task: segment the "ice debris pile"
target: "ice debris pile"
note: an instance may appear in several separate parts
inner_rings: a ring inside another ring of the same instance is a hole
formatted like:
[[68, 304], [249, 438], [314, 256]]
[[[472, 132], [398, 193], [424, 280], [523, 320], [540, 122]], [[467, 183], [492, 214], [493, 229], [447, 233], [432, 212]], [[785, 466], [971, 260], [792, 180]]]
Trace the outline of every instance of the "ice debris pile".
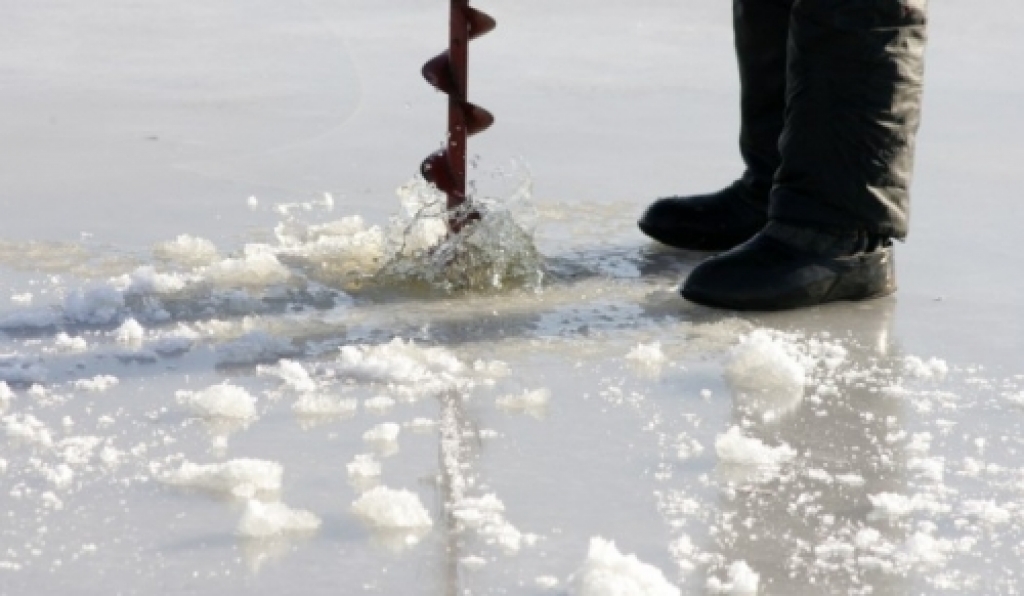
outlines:
[[660, 570], [639, 560], [635, 555], [623, 555], [613, 542], [597, 537], [591, 539], [586, 559], [582, 565], [569, 579], [570, 596], [679, 596], [680, 592], [678, 588], [669, 583]]

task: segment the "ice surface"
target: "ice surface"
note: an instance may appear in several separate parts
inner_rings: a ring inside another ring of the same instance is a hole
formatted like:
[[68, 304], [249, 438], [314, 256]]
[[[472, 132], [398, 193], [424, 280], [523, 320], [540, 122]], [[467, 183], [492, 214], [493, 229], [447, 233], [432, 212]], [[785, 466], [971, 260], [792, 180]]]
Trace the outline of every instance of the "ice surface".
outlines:
[[680, 594], [679, 589], [668, 582], [660, 570], [642, 562], [634, 555], [622, 555], [613, 542], [598, 537], [591, 538], [587, 557], [583, 564], [568, 580], [570, 587], [569, 593], [575, 596], [676, 596]]
[[[499, 30], [473, 44], [471, 97], [497, 115], [497, 126], [471, 140], [470, 190], [486, 218], [464, 234], [446, 238], [440, 196], [414, 175], [422, 158], [443, 143], [445, 100], [415, 75], [416, 65], [444, 47], [447, 12], [432, 3], [316, 0], [184, 3], [150, 6], [117, 0], [6, 2], [0, 28], [0, 130], [7, 142], [0, 191], [9, 218], [0, 227], [0, 433], [0, 593], [101, 595], [117, 584], [142, 593], [237, 594], [450, 594], [565, 593], [590, 536], [614, 536], [686, 595], [741, 589], [756, 572], [760, 592], [784, 594], [1018, 594], [1022, 515], [1023, 278], [1013, 203], [1021, 185], [1021, 81], [1008, 76], [1024, 56], [1018, 39], [1024, 11], [1011, 1], [933, 3], [924, 125], [918, 148], [911, 237], [897, 247], [900, 291], [896, 298], [786, 313], [724, 313], [681, 302], [676, 286], [704, 256], [663, 248], [641, 237], [634, 220], [652, 197], [714, 190], [738, 176], [736, 86], [729, 2], [478, 2], [499, 19]], [[377, 484], [411, 489], [432, 520], [430, 528], [364, 531], [347, 506]], [[256, 415], [234, 418], [201, 414], [172, 399], [180, 390], [194, 398], [224, 383], [245, 389]], [[223, 465], [246, 460], [280, 463], [289, 473], [273, 491], [228, 476]], [[513, 415], [498, 401], [544, 387], [552, 398], [541, 417]], [[160, 482], [188, 464], [207, 469], [209, 487]], [[385, 420], [402, 428], [401, 444], [362, 441], [362, 434]], [[321, 531], [291, 532], [292, 506], [323, 519]], [[245, 514], [267, 539], [238, 538]], [[739, 466], [719, 456], [720, 435], [736, 460], [758, 462]]]

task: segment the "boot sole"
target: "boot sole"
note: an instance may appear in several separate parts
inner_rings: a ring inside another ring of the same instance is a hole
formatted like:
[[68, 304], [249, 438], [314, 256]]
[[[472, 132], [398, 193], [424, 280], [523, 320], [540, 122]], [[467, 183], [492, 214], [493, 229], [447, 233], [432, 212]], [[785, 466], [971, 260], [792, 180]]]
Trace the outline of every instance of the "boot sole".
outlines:
[[755, 231], [743, 237], [724, 237], [712, 235], [698, 235], [694, 232], [684, 233], [670, 231], [647, 224], [641, 220], [638, 224], [639, 229], [648, 237], [664, 245], [679, 249], [696, 251], [717, 252], [728, 250], [745, 242]]

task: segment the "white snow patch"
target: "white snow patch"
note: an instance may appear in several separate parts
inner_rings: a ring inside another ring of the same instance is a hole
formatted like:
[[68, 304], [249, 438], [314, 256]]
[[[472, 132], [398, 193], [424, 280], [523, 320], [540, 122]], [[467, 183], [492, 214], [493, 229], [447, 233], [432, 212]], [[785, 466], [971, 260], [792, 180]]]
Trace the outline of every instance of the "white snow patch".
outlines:
[[352, 462], [346, 464], [347, 472], [350, 480], [358, 482], [379, 477], [381, 474], [381, 464], [375, 460], [373, 454], [356, 455]]
[[911, 355], [904, 358], [904, 369], [908, 375], [921, 379], [943, 379], [948, 373], [949, 367], [944, 360], [932, 357], [926, 361], [916, 356]]
[[396, 442], [400, 434], [401, 428], [398, 424], [387, 422], [378, 425], [370, 429], [363, 434], [363, 440], [369, 442], [392, 443]]
[[773, 467], [795, 458], [796, 452], [784, 442], [777, 447], [770, 447], [758, 439], [745, 436], [739, 426], [733, 426], [724, 434], [720, 434], [716, 439], [715, 446], [718, 457], [723, 463], [745, 466]]
[[127, 318], [114, 332], [115, 338], [118, 343], [131, 346], [138, 346], [143, 340], [145, 336], [145, 329], [133, 318]]
[[290, 279], [291, 273], [277, 258], [272, 252], [259, 245], [247, 245], [243, 256], [239, 258], [229, 258], [215, 263], [203, 270], [202, 274], [207, 281], [215, 285], [234, 288], [239, 287], [260, 287], [283, 283]]
[[224, 463], [206, 464], [197, 464], [185, 461], [177, 470], [164, 473], [158, 477], [163, 481], [170, 484], [232, 495], [239, 497], [251, 497], [258, 492], [276, 492], [280, 490], [282, 482], [283, 468], [279, 463], [255, 459], [236, 459]]
[[727, 571], [728, 580], [724, 582], [717, 578], [709, 578], [706, 586], [709, 593], [716, 594], [744, 595], [757, 593], [759, 582], [759, 575], [751, 569], [745, 561], [735, 561], [729, 567]]
[[793, 341], [787, 339], [781, 335], [758, 329], [740, 339], [741, 343], [732, 350], [725, 372], [726, 379], [742, 398], [760, 411], [785, 412], [795, 407], [802, 399], [807, 378], [807, 372]]
[[628, 352], [626, 358], [635, 364], [645, 369], [655, 371], [659, 369], [668, 361], [662, 350], [660, 342], [654, 342], [649, 344], [640, 343]]
[[302, 396], [291, 406], [294, 412], [303, 416], [345, 416], [353, 414], [358, 410], [358, 401], [354, 399], [347, 399], [315, 394], [307, 394]]
[[386, 412], [396, 404], [395, 400], [386, 396], [378, 396], [364, 400], [363, 406], [365, 410], [380, 413]]
[[342, 375], [369, 382], [394, 383], [403, 386], [403, 395], [413, 398], [436, 395], [445, 391], [464, 386], [467, 381], [461, 376], [467, 368], [448, 350], [439, 347], [427, 348], [418, 346], [412, 341], [406, 342], [397, 338], [389, 343], [375, 346], [343, 346], [340, 351], [338, 372]]
[[525, 390], [520, 394], [507, 395], [496, 399], [496, 405], [501, 409], [512, 412], [520, 412], [539, 417], [543, 415], [550, 399], [550, 390], [546, 388], [541, 388], [534, 390]]
[[194, 413], [205, 418], [215, 418], [248, 419], [256, 415], [255, 400], [244, 388], [225, 382], [197, 392], [181, 390], [175, 393], [179, 403], [184, 405]]
[[915, 512], [938, 513], [944, 513], [949, 511], [950, 507], [937, 501], [935, 496], [925, 493], [917, 493], [911, 497], [889, 492], [885, 492], [867, 496], [874, 507], [873, 516], [894, 518], [903, 517]]
[[203, 238], [182, 234], [173, 240], [159, 244], [154, 247], [154, 253], [157, 257], [184, 265], [193, 266], [206, 265], [218, 260], [218, 251], [213, 242]]
[[127, 293], [144, 295], [155, 294], [171, 294], [183, 291], [192, 280], [188, 277], [177, 273], [158, 273], [153, 266], [144, 266], [137, 269], [121, 281], [127, 288]]
[[118, 322], [125, 310], [124, 296], [121, 291], [109, 285], [102, 285], [98, 284], [77, 289], [66, 297], [64, 305], [65, 316], [70, 322], [89, 325], [108, 325]]
[[92, 378], [76, 380], [74, 384], [75, 388], [91, 392], [103, 392], [119, 384], [119, 379], [111, 375], [98, 375]]
[[282, 503], [265, 503], [252, 499], [247, 502], [245, 511], [238, 525], [238, 533], [242, 536], [249, 538], [271, 538], [285, 534], [298, 533], [306, 533], [314, 531], [320, 527], [322, 521], [311, 512], [293, 509]]
[[305, 393], [316, 390], [317, 386], [316, 382], [311, 378], [308, 372], [301, 363], [287, 359], [283, 359], [274, 366], [263, 366], [259, 367], [259, 372], [263, 374], [272, 374], [279, 377], [283, 382], [296, 391]]
[[45, 424], [30, 414], [13, 414], [3, 418], [6, 435], [13, 439], [44, 447], [52, 447], [53, 443], [52, 434]]
[[73, 337], [61, 331], [55, 338], [55, 347], [62, 352], [73, 353], [78, 353], [85, 352], [88, 348], [87, 341], [81, 337]]
[[583, 564], [568, 580], [569, 594], [573, 596], [679, 596], [680, 590], [668, 582], [660, 570], [642, 562], [634, 555], [624, 555], [619, 552], [614, 543], [599, 537], [593, 537], [590, 542], [588, 554]]
[[432, 520], [416, 494], [406, 490], [396, 490], [381, 486], [368, 491], [358, 498], [352, 505], [352, 511], [361, 518], [373, 526], [382, 529], [412, 529], [432, 526]]

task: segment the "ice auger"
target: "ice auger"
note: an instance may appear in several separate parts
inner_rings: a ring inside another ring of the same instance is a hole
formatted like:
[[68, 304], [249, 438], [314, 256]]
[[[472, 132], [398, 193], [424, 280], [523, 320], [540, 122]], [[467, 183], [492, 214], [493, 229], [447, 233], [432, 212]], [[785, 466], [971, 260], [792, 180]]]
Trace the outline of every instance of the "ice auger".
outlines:
[[491, 17], [469, 6], [469, 0], [451, 0], [450, 33], [449, 49], [426, 63], [422, 71], [424, 78], [432, 85], [449, 96], [448, 113], [448, 133], [446, 147], [427, 158], [421, 166], [421, 172], [425, 179], [447, 195], [448, 226], [450, 233], [458, 233], [467, 223], [480, 218], [479, 212], [466, 202], [467, 138], [490, 127], [495, 120], [487, 110], [468, 102], [468, 42], [493, 30], [497, 24]]

